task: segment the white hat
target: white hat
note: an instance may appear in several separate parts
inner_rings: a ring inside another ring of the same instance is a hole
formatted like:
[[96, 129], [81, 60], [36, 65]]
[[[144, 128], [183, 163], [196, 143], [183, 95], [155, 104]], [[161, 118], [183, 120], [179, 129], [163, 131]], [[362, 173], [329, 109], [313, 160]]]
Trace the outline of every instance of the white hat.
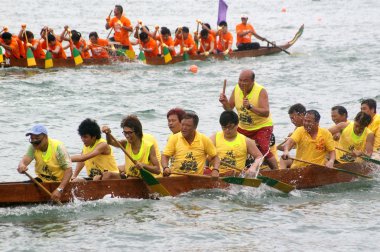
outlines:
[[245, 18], [248, 19], [248, 15], [247, 14], [243, 14], [242, 13], [241, 18]]

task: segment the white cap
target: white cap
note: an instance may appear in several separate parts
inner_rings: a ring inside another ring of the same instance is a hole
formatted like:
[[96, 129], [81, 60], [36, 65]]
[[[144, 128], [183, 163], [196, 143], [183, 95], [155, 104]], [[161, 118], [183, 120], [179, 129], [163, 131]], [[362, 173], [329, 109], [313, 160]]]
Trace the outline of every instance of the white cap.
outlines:
[[241, 18], [245, 18], [248, 19], [248, 15], [247, 14], [243, 14], [242, 13]]

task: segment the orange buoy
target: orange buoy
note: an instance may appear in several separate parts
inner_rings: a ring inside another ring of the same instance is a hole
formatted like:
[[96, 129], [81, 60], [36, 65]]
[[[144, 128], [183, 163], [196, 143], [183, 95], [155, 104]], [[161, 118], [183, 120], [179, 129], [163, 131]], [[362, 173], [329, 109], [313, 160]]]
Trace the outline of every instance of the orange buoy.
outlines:
[[192, 73], [197, 73], [198, 69], [199, 68], [195, 65], [191, 65], [189, 69]]
[[281, 10], [281, 12], [286, 12], [287, 11], [285, 7], [284, 6]]

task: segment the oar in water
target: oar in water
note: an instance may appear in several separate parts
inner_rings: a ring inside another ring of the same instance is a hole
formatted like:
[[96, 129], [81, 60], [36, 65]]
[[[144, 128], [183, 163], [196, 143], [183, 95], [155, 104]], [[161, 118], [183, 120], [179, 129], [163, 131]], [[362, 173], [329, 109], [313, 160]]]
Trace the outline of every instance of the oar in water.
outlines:
[[[380, 160], [378, 160], [368, 157], [370, 156], [364, 155], [362, 155], [358, 157], [368, 162], [370, 162], [380, 165]], [[334, 147], [339, 150], [347, 153], [352, 153], [349, 151], [338, 147]]]
[[[259, 175], [256, 177], [267, 185], [285, 193], [289, 193], [291, 191], [295, 189], [295, 187], [289, 184], [276, 180], [275, 179], [260, 175]], [[235, 170], [242, 172], [243, 170], [223, 161], [221, 161], [221, 164], [231, 168]]]
[[326, 166], [311, 162], [299, 159], [293, 157], [289, 157], [289, 159], [305, 163], [322, 167], [333, 170], [350, 174], [356, 176], [370, 179], [373, 177], [365, 175], [358, 173], [343, 169], [334, 167], [331, 168]]
[[[52, 193], [48, 190], [40, 183], [27, 172], [26, 171], [24, 172], [26, 176], [27, 176], [41, 189], [51, 197], [52, 195]], [[61, 206], [63, 205], [61, 201], [57, 199], [58, 200], [54, 200], [57, 204]]]
[[[261, 183], [261, 180], [259, 179], [244, 178], [234, 177], [218, 177], [217, 179], [225, 182], [230, 184], [234, 184], [247, 186], [254, 187], [259, 187]], [[175, 172], [171, 172], [171, 174], [181, 175], [185, 176], [203, 178], [207, 178], [212, 179], [212, 177], [210, 176], [201, 175], [193, 174], [181, 173]]]
[[278, 46], [272, 42], [269, 41], [265, 38], [262, 39], [267, 42], [269, 44], [270, 44], [276, 48], [277, 48], [286, 53], [289, 55], [291, 55], [291, 53], [284, 49]]
[[[170, 192], [162, 185], [159, 182], [150, 172], [145, 170], [146, 169], [140, 169], [140, 173], [142, 178], [147, 184], [152, 191], [160, 194], [163, 196], [171, 196]], [[113, 135], [110, 133], [108, 133], [111, 138], [119, 147], [130, 160], [135, 164], [137, 163], [127, 152], [117, 139], [115, 139]]]

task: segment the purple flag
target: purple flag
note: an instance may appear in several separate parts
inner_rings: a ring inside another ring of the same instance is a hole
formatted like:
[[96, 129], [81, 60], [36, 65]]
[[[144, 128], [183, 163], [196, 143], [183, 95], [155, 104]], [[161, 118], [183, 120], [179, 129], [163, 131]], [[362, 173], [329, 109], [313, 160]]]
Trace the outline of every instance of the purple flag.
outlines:
[[218, 18], [217, 24], [218, 26], [221, 21], [226, 21], [226, 18], [228, 6], [225, 2], [224, 0], [219, 0]]

